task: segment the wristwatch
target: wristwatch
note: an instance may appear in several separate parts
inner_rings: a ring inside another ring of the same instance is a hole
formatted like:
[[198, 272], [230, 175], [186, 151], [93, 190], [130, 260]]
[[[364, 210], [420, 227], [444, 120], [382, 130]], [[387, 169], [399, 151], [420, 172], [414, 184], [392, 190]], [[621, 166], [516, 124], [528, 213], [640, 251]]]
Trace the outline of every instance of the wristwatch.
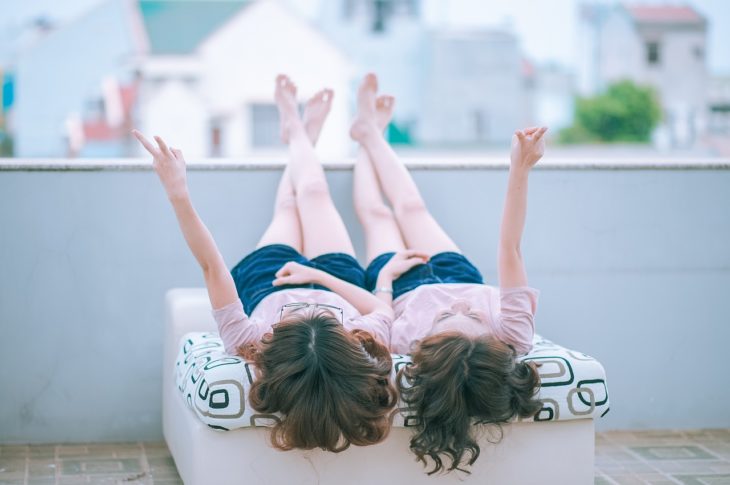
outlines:
[[393, 294], [393, 292], [392, 288], [388, 287], [377, 287], [371, 292], [374, 294], [376, 294], [380, 292]]

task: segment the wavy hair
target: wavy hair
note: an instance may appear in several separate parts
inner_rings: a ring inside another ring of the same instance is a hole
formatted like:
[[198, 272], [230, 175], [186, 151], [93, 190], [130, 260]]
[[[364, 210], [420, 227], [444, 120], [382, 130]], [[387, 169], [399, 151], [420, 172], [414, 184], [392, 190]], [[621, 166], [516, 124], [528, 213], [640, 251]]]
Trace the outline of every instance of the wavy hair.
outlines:
[[321, 311], [287, 317], [273, 327], [273, 332], [265, 335], [260, 344], [243, 346], [238, 353], [257, 366], [259, 375], [249, 391], [249, 402], [256, 411], [269, 414], [282, 413], [282, 418], [272, 427], [270, 436], [272, 445], [281, 450], [320, 448], [332, 452], [341, 452], [352, 444], [362, 446], [378, 443], [386, 437], [390, 429], [389, 412], [397, 402], [397, 392], [389, 380], [392, 363], [387, 347], [368, 332], [359, 330], [349, 331], [330, 312]]
[[427, 457], [432, 460], [434, 467], [428, 474], [458, 470], [469, 473], [463, 466], [472, 466], [479, 457], [480, 449], [473, 424], [495, 424], [500, 433], [497, 442], [502, 438], [502, 425], [517, 416], [530, 418], [541, 409], [542, 403], [535, 398], [540, 382], [535, 364], [515, 361], [515, 352], [511, 347], [492, 336], [470, 337], [458, 332], [444, 332], [429, 336], [420, 342], [412, 355], [412, 364], [399, 371], [397, 382], [401, 397], [416, 418], [415, 432], [410, 441], [410, 447], [419, 461], [428, 466]]

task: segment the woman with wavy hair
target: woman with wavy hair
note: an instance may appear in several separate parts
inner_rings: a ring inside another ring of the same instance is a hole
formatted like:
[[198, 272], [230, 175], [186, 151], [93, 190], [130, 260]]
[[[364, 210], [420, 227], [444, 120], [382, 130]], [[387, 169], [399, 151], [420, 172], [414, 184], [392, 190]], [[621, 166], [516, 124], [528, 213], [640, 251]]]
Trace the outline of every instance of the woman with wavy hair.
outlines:
[[[363, 81], [358, 94], [358, 116], [352, 126], [351, 135], [362, 147], [355, 168], [353, 197], [356, 210], [365, 232], [367, 253], [367, 287], [385, 302], [392, 303], [396, 315], [391, 330], [391, 352], [411, 354], [412, 364], [401, 371], [397, 381], [401, 396], [417, 419], [410, 447], [420, 461], [427, 465], [427, 457], [434, 464], [429, 473], [455, 470], [475, 463], [480, 451], [473, 423], [502, 425], [517, 416], [530, 417], [540, 410], [541, 404], [535, 397], [539, 384], [539, 377], [534, 366], [517, 358], [531, 350], [538, 291], [529, 287], [520, 251], [520, 243], [526, 215], [527, 187], [529, 171], [543, 155], [545, 127], [514, 132], [508, 186], [502, 222], [498, 256], [499, 288], [485, 285], [478, 269], [471, 264], [431, 215], [408, 171], [381, 135], [391, 115], [393, 98], [376, 96], [377, 79], [370, 73]], [[381, 187], [393, 210], [384, 203], [380, 193]]]
[[240, 355], [256, 364], [258, 376], [248, 395], [252, 407], [261, 413], [282, 415], [271, 431], [272, 445], [282, 450], [319, 448], [339, 453], [350, 445], [371, 445], [385, 438], [389, 429], [389, 414], [396, 401], [396, 390], [389, 382], [392, 362], [387, 348], [392, 309], [363, 288], [366, 273], [356, 260], [350, 237], [331, 199], [324, 172], [312, 148], [331, 106], [332, 90], [322, 90], [306, 104], [302, 120], [299, 115], [295, 85], [283, 74], [276, 79], [275, 97], [281, 119], [281, 134], [289, 150], [289, 162], [280, 181], [275, 201], [273, 218], [254, 251], [245, 257], [229, 272], [211, 235], [193, 208], [186, 183], [186, 167], [182, 152], [169, 146], [158, 136], [154, 145], [138, 132], [133, 133], [154, 158], [153, 165], [166, 191], [188, 245], [202, 268], [215, 319], [227, 352]]

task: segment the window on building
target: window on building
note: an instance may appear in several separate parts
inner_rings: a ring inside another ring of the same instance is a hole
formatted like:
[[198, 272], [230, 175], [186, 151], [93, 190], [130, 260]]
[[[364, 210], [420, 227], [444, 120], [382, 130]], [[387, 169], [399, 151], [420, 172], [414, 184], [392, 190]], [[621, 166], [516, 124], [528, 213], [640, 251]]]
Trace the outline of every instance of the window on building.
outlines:
[[391, 8], [391, 3], [387, 0], [373, 0], [372, 7], [373, 20], [372, 29], [373, 32], [381, 33], [385, 31], [388, 18]]
[[646, 45], [647, 56], [647, 60], [648, 64], [652, 65], [656, 65], [660, 63], [660, 44], [657, 42], [648, 42]]
[[219, 118], [215, 118], [211, 120], [210, 127], [210, 157], [218, 157], [222, 156], [222, 129], [223, 131], [222, 120]]
[[488, 114], [483, 110], [475, 110], [471, 113], [472, 117], [472, 122], [474, 130], [474, 140], [479, 142], [488, 140], [489, 131], [488, 128]]
[[257, 103], [251, 105], [251, 145], [255, 148], [270, 148], [284, 146], [280, 138], [279, 117], [276, 105], [272, 103]]
[[99, 98], [94, 97], [94, 98], [89, 99], [85, 102], [84, 113], [84, 117], [91, 120], [100, 120], [104, 118], [106, 114], [106, 106], [103, 98], [99, 97]]
[[342, 14], [345, 19], [350, 20], [355, 14], [356, 4], [356, 0], [343, 0], [342, 5]]
[[694, 55], [697, 60], [702, 60], [704, 57], [704, 50], [702, 46], [695, 46], [693, 50]]

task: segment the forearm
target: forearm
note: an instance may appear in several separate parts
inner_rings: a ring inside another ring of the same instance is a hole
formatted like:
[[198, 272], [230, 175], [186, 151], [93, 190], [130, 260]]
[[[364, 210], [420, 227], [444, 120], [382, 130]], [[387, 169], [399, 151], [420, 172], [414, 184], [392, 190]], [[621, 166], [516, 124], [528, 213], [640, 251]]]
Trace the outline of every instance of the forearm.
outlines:
[[509, 174], [508, 185], [503, 214], [500, 233], [500, 247], [509, 248], [519, 248], [525, 223], [527, 206], [528, 178], [529, 170], [511, 168]]
[[193, 206], [188, 194], [183, 194], [169, 198], [174, 210], [182, 233], [191, 251], [205, 273], [222, 265], [225, 269], [225, 264], [214, 240], [211, 234], [198, 215]]
[[346, 300], [356, 308], [358, 312], [364, 315], [375, 312], [380, 312], [392, 316], [392, 310], [390, 306], [363, 288], [357, 286], [335, 277], [325, 272], [319, 271], [316, 283], [326, 287]]
[[500, 285], [506, 287], [523, 286], [527, 284], [527, 280], [521, 255], [520, 245], [525, 223], [527, 206], [528, 178], [529, 170], [512, 167], [510, 170], [500, 233], [498, 264], [499, 269]]

